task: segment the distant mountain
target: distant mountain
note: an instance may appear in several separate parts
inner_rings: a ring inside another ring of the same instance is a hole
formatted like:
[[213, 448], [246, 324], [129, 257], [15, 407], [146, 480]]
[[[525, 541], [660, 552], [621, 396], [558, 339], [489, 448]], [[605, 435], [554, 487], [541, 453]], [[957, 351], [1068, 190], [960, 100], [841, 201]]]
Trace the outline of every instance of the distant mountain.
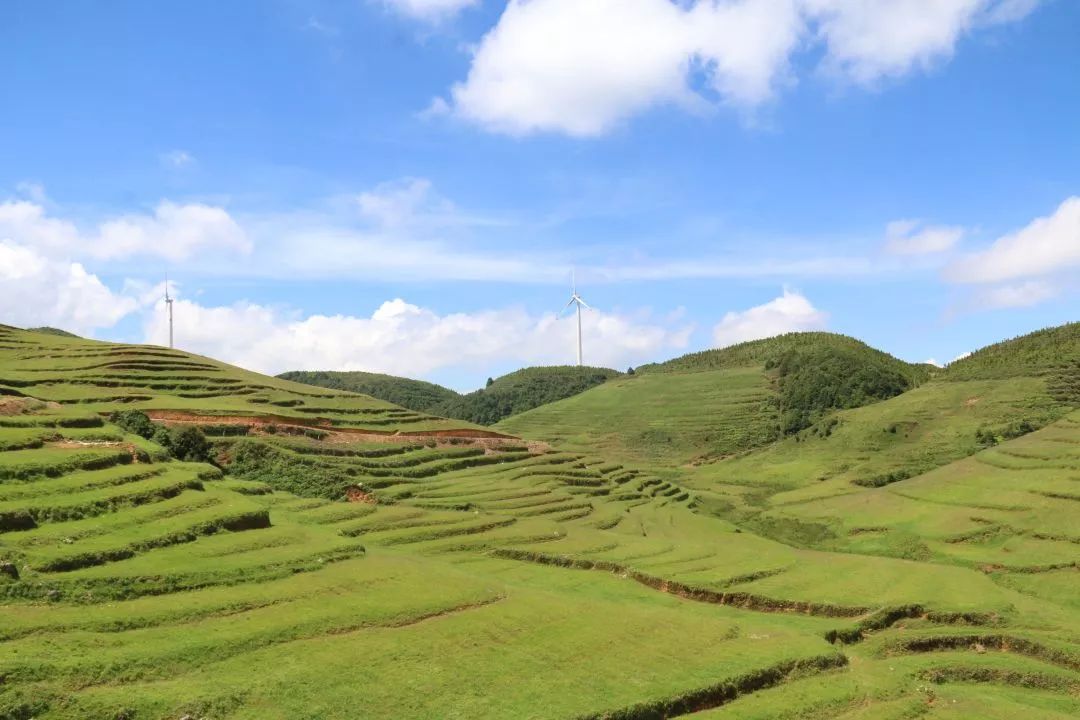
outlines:
[[362, 393], [418, 411], [440, 416], [489, 425], [516, 414], [575, 395], [621, 375], [618, 371], [604, 368], [568, 366], [526, 368], [494, 379], [484, 388], [464, 395], [432, 383], [387, 375], [363, 372], [301, 371], [286, 372], [278, 376], [283, 379], [329, 388]]
[[277, 376], [282, 379], [316, 386], [368, 395], [419, 412], [430, 412], [432, 408], [459, 397], [459, 393], [433, 383], [383, 374], [357, 371], [340, 372], [332, 371], [289, 371]]
[[603, 368], [570, 366], [552, 366], [527, 368], [499, 377], [483, 389], [459, 396], [431, 409], [432, 414], [467, 420], [484, 425], [493, 424], [503, 419], [580, 393], [621, 375], [618, 371]]

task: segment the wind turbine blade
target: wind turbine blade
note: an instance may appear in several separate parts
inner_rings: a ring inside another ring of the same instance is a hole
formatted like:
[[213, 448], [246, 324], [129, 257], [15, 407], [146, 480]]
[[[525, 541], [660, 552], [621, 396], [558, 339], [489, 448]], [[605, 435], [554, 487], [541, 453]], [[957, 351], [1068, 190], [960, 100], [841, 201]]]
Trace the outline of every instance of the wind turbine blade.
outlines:
[[566, 311], [574, 304], [575, 298], [572, 297], [568, 303], [564, 307], [560, 312], [560, 316], [565, 315]]
[[591, 310], [592, 309], [584, 300], [579, 297], [576, 298], [576, 299], [578, 303], [586, 308]]

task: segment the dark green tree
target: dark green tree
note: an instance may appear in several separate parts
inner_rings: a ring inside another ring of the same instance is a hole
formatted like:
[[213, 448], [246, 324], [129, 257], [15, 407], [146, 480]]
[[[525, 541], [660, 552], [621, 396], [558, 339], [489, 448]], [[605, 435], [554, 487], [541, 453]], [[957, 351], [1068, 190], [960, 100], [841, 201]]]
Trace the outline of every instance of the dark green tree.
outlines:
[[114, 411], [109, 417], [109, 421], [127, 431], [148, 439], [154, 435], [157, 426], [152, 422], [146, 414], [136, 410]]

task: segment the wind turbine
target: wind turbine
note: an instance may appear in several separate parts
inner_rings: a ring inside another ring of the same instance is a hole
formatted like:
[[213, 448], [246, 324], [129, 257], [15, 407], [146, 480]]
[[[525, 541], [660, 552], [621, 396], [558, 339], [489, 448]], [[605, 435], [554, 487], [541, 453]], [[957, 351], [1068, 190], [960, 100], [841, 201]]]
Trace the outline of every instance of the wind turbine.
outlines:
[[581, 313], [582, 306], [590, 310], [591, 308], [580, 296], [576, 290], [576, 280], [573, 270], [571, 275], [572, 293], [569, 301], [563, 310], [563, 315], [572, 305], [576, 305], [577, 325], [577, 365], [582, 367], [582, 336]]
[[168, 277], [166, 273], [165, 288], [165, 302], [167, 306], [169, 327], [169, 347], [171, 350], [174, 346], [173, 325], [173, 299], [169, 295], [169, 286]]

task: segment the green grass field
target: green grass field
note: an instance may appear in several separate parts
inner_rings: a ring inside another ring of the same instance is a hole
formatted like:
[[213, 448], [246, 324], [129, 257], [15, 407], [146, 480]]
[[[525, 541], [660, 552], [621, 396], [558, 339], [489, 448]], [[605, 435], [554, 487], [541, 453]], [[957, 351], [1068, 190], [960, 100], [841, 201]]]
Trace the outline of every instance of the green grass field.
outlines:
[[[359, 718], [1068, 718], [1080, 715], [1080, 412], [1070, 400], [1058, 342], [1047, 370], [1044, 352], [993, 352], [995, 370], [922, 378], [901, 395], [822, 413], [811, 426], [779, 439], [776, 377], [755, 364], [637, 373], [512, 418], [496, 427], [508, 438], [362, 396], [271, 379], [183, 353], [0, 328], [0, 719]], [[117, 409], [140, 409], [167, 426], [203, 428], [218, 466], [172, 460], [162, 448], [107, 422]], [[1040, 429], [1011, 439], [1007, 428], [1021, 419]]]

